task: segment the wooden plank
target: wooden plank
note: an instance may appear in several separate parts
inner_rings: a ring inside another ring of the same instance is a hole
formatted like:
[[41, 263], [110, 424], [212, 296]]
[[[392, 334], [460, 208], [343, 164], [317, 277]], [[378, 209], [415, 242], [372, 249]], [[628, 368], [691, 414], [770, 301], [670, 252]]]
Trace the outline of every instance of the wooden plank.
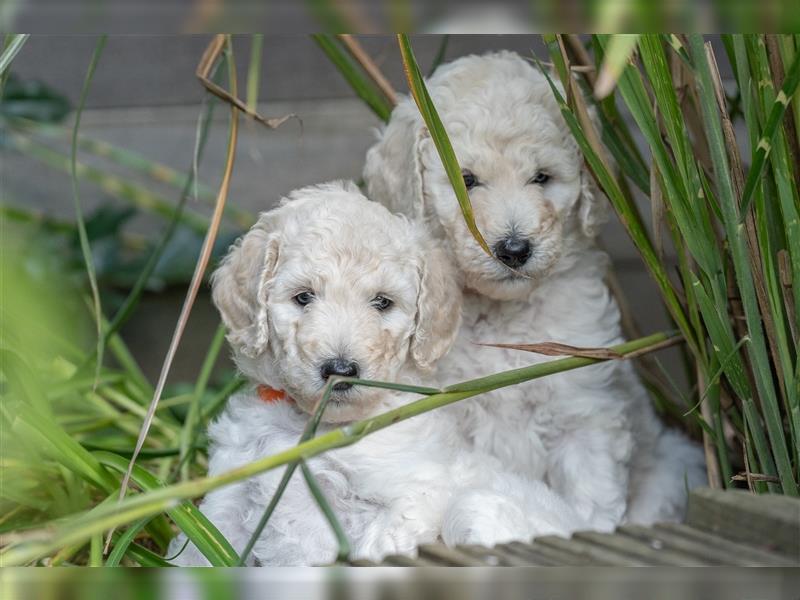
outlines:
[[699, 488], [690, 493], [686, 524], [696, 528], [705, 530], [735, 541], [800, 558], [800, 499], [780, 495], [764, 494], [758, 495], [738, 490], [714, 490], [707, 488]]
[[461, 545], [456, 548], [465, 553], [469, 554], [491, 566], [542, 566], [542, 564], [522, 557], [499, 546], [496, 546], [490, 549], [483, 546], [471, 545]]
[[524, 543], [516, 541], [495, 546], [518, 556], [523, 560], [532, 561], [537, 565], [546, 566], [557, 566], [565, 564], [563, 561], [552, 555], [560, 552], [552, 549], [545, 553], [535, 550], [531, 545]]
[[616, 530], [617, 534], [629, 537], [644, 542], [654, 548], [663, 548], [694, 556], [715, 565], [745, 566], [751, 563], [741, 560], [740, 555], [733, 553], [725, 548], [717, 547], [667, 531], [654, 529], [637, 525], [623, 525]]
[[654, 547], [660, 547], [692, 555], [715, 565], [734, 566], [769, 566], [774, 563], [768, 563], [760, 560], [749, 558], [745, 555], [730, 548], [733, 543], [729, 541], [710, 534], [701, 534], [712, 537], [711, 542], [702, 539], [698, 539], [663, 528], [652, 528], [636, 525], [624, 525], [617, 529], [617, 534], [627, 536], [647, 543]]
[[683, 524], [669, 523], [655, 524], [654, 529], [660, 532], [666, 531], [703, 544], [715, 550], [721, 549], [738, 555], [745, 564], [751, 566], [799, 566], [800, 562], [796, 559], [759, 548], [739, 543]]
[[711, 566], [713, 563], [691, 554], [682, 553], [666, 548], [658, 544], [653, 545], [647, 542], [622, 535], [596, 532], [579, 532], [574, 535], [573, 539], [587, 542], [628, 555], [649, 565], [668, 566]]
[[370, 560], [366, 559], [356, 559], [349, 561], [349, 566], [360, 567], [371, 567], [378, 566], [378, 564]]
[[555, 536], [544, 536], [535, 539], [532, 545], [535, 550], [543, 547], [552, 548], [574, 556], [580, 561], [567, 564], [576, 564], [606, 566], [646, 566], [646, 563], [639, 559], [612, 549], [605, 548], [573, 538], [569, 540]]
[[455, 548], [448, 547], [442, 544], [425, 544], [418, 547], [419, 557], [432, 561], [441, 565], [458, 566], [487, 566], [487, 563], [466, 553]]
[[435, 566], [444, 566], [444, 565], [419, 557], [416, 558], [404, 555], [390, 555], [383, 558], [380, 566], [393, 566], [412, 567]]

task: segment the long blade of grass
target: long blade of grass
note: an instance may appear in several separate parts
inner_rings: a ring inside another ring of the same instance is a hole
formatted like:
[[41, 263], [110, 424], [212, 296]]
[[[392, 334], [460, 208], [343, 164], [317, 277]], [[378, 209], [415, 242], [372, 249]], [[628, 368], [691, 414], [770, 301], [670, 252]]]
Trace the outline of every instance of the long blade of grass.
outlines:
[[775, 141], [782, 120], [786, 110], [800, 83], [800, 52], [795, 57], [782, 86], [774, 102], [760, 140], [757, 145], [756, 150], [747, 178], [741, 200], [741, 218], [745, 217], [749, 209], [755, 188], [763, 172], [767, 158]]
[[[87, 180], [98, 186], [104, 193], [129, 203], [142, 211], [149, 212], [168, 219], [176, 218], [176, 209], [168, 199], [136, 183], [82, 162], [77, 162], [76, 169], [78, 178]], [[50, 167], [71, 174], [70, 157], [32, 139], [32, 138], [11, 132], [6, 138], [11, 147], [36, 159]], [[199, 233], [204, 233], [207, 226], [207, 219], [198, 213], [184, 209], [179, 217], [182, 224]]]
[[[131, 459], [120, 489], [120, 501], [124, 498], [127, 487], [137, 456], [143, 445], [151, 424], [171, 366], [209, 260], [221, 219], [228, 194], [233, 169], [238, 131], [238, 121], [239, 109], [232, 103], [226, 163], [216, 205], [187, 294], [160, 373], [155, 392], [144, 421]], [[228, 47], [227, 59], [231, 90], [234, 97], [237, 93], [236, 78], [236, 70], [228, 35], [225, 41]]]
[[366, 78], [344, 51], [331, 34], [313, 34], [312, 38], [338, 70], [352, 88], [358, 97], [362, 99], [381, 121], [387, 122], [391, 111], [391, 105], [379, 89]]
[[[176, 524], [205, 556], [213, 566], [233, 566], [237, 564], [238, 557], [235, 551], [228, 541], [208, 519], [190, 502], [183, 502], [167, 509], [166, 511]], [[145, 492], [164, 488], [163, 483], [143, 468], [135, 465], [131, 479]], [[128, 462], [123, 458], [113, 454], [98, 451], [95, 456], [100, 463], [122, 473], [127, 472]]]
[[106, 561], [105, 566], [110, 567], [114, 567], [118, 566], [136, 537], [144, 528], [149, 519], [143, 519], [131, 525], [123, 534], [122, 534], [115, 539], [114, 546]]
[[30, 36], [30, 34], [9, 34], [10, 40], [7, 41], [4, 49], [0, 55], [0, 77], [3, 76], [19, 52], [25, 44]]
[[338, 34], [338, 38], [353, 58], [361, 67], [384, 96], [391, 106], [397, 105], [397, 95], [392, 86], [375, 63], [363, 48], [356, 38], [349, 34]]
[[443, 34], [439, 47], [428, 71], [429, 78], [435, 71], [445, 60], [450, 39], [450, 34]]
[[194, 388], [193, 396], [180, 436], [180, 460], [183, 465], [180, 472], [181, 480], [187, 480], [189, 476], [189, 462], [194, 446], [194, 441], [201, 411], [200, 406], [209, 379], [225, 340], [225, 327], [220, 323], [211, 341]]
[[[185, 181], [173, 214], [161, 238], [149, 256], [132, 287], [109, 324], [104, 327], [104, 343], [109, 346], [117, 359], [139, 384], [143, 391], [148, 391], [152, 396], [152, 389], [117, 333], [133, 314], [150, 278], [178, 227], [184, 213], [184, 208], [190, 189], [197, 180], [197, 166], [204, 150], [213, 111], [213, 102], [204, 101], [205, 107], [199, 118], [192, 163], [189, 176]], [[76, 372], [76, 377], [83, 372], [85, 365], [81, 365]], [[95, 358], [94, 354], [85, 357], [86, 364]]]
[[398, 34], [397, 38], [403, 63], [404, 69], [411, 93], [419, 109], [430, 135], [433, 140], [461, 209], [464, 220], [473, 237], [487, 255], [493, 256], [475, 221], [471, 203], [458, 162], [446, 131], [433, 102], [429, 95], [407, 35]]
[[323, 492], [306, 462], [303, 459], [300, 463], [302, 472], [308, 487], [311, 492], [313, 497], [321, 509], [333, 532], [337, 540], [338, 547], [337, 562], [344, 562], [348, 560], [350, 552], [350, 544], [346, 534], [343, 528], [326, 498]]
[[264, 35], [261, 33], [256, 33], [251, 35], [251, 47], [250, 60], [248, 68], [246, 95], [246, 107], [252, 112], [256, 112], [258, 97], [261, 65], [263, 49], [263, 43]]
[[600, 101], [611, 94], [622, 72], [636, 49], [639, 34], [614, 34], [608, 44], [603, 62], [600, 68], [594, 90], [595, 97]]
[[[87, 541], [94, 534], [172, 509], [176, 502], [200, 496], [212, 490], [249, 478], [266, 471], [313, 457], [329, 450], [354, 444], [367, 435], [390, 426], [395, 423], [485, 392], [597, 363], [598, 359], [571, 357], [533, 365], [473, 380], [447, 388], [442, 393], [434, 394], [370, 418], [354, 422], [342, 428], [338, 428], [279, 453], [217, 475], [171, 485], [128, 498], [121, 502], [73, 517], [67, 524], [34, 532], [26, 541], [7, 546], [0, 554], [0, 565], [9, 566], [22, 565], [63, 547]], [[673, 337], [673, 333], [659, 333], [611, 347], [619, 354], [628, 354], [656, 346]]]
[[[190, 171], [190, 175], [185, 182], [173, 216], [157, 245], [153, 250], [138, 276], [136, 281], [120, 307], [115, 314], [106, 332], [107, 339], [114, 335], [127, 321], [133, 313], [150, 278], [158, 263], [174, 234], [180, 221], [189, 192], [196, 180], [196, 169], [194, 166]], [[193, 165], [197, 165], [204, 152], [213, 110], [213, 103], [209, 102], [198, 123], [199, 133], [195, 142], [195, 150], [193, 154]]]
[[71, 145], [71, 171], [72, 193], [80, 244], [93, 298], [97, 337], [96, 344], [96, 359], [95, 378], [99, 378], [100, 370], [102, 365], [105, 341], [102, 331], [102, 309], [94, 264], [81, 205], [77, 172], [77, 140], [81, 117], [94, 73], [108, 37], [102, 34], [95, 46], [82, 88], [78, 105], [75, 114]]
[[[130, 149], [121, 147], [96, 138], [80, 135], [78, 139], [78, 147], [82, 151], [102, 159], [108, 160], [118, 166], [135, 172], [144, 176], [155, 183], [167, 185], [180, 190], [184, 188], [186, 181], [186, 175], [167, 165], [151, 159], [143, 154]], [[6, 120], [10, 129], [32, 136], [41, 137], [50, 140], [71, 136], [71, 130], [60, 126], [36, 122], [21, 118], [10, 118]], [[198, 197], [205, 201], [213, 202], [216, 196], [215, 192], [207, 185], [198, 182]], [[253, 216], [240, 213], [236, 215], [237, 221], [245, 216]]]

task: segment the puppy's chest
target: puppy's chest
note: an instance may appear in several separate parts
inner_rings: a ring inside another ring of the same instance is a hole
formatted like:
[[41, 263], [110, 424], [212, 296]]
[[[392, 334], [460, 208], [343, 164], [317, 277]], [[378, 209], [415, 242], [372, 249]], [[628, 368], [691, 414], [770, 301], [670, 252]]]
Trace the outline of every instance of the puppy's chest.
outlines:
[[530, 343], [542, 341], [548, 337], [545, 331], [535, 323], [535, 309], [526, 303], [506, 302], [498, 302], [468, 294], [465, 298], [463, 310], [463, 323], [453, 348], [442, 360], [439, 364], [440, 379], [447, 383], [454, 383], [462, 379], [475, 378], [548, 360], [545, 356], [518, 350], [492, 347], [484, 344]]

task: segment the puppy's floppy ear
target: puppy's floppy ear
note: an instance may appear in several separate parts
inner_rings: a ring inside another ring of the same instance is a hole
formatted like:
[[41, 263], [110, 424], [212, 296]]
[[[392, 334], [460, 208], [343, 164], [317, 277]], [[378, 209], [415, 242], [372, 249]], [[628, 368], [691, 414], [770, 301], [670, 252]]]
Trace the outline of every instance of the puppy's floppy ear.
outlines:
[[419, 152], [420, 141], [428, 134], [416, 107], [412, 100], [406, 96], [393, 110], [390, 121], [382, 133], [379, 141], [368, 150], [363, 174], [367, 187], [367, 196], [371, 199], [379, 202], [391, 210], [415, 219], [421, 218], [424, 214], [422, 173]]
[[603, 224], [607, 221], [608, 213], [608, 201], [604, 194], [599, 190], [592, 175], [586, 166], [583, 166], [581, 172], [581, 182], [580, 195], [577, 208], [578, 217], [583, 234], [589, 238], [594, 238], [598, 233]]
[[278, 256], [279, 236], [275, 233], [272, 213], [263, 213], [251, 230], [233, 245], [219, 267], [212, 275], [212, 297], [228, 331], [227, 339], [233, 348], [252, 358], [258, 356], [266, 349], [268, 337], [267, 302], [269, 281], [273, 275]]
[[456, 337], [461, 321], [461, 310], [462, 292], [456, 269], [448, 258], [442, 247], [426, 237], [419, 248], [421, 255], [421, 275], [420, 288], [417, 305], [416, 329], [411, 341], [411, 355], [417, 366], [424, 370], [430, 369], [451, 347]]

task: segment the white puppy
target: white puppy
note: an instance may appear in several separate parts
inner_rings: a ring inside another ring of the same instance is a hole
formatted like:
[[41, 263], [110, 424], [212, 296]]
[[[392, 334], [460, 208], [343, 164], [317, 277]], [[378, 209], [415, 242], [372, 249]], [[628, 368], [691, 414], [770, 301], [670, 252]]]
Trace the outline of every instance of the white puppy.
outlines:
[[[449, 134], [469, 192], [478, 227], [495, 255], [487, 257], [468, 232], [441, 162], [411, 98], [401, 99], [378, 143], [368, 151], [364, 174], [371, 198], [422, 221], [445, 242], [465, 284], [464, 323], [454, 349], [438, 367], [451, 380], [513, 368], [534, 362], [537, 356], [516, 351], [476, 346], [470, 342], [525, 342], [556, 341], [577, 346], [604, 347], [622, 342], [619, 309], [603, 281], [609, 258], [595, 246], [595, 236], [604, 219], [605, 201], [596, 189], [543, 75], [515, 53], [504, 52], [462, 58], [439, 68], [426, 84]], [[640, 523], [681, 518], [687, 488], [704, 480], [702, 452], [679, 433], [666, 430], [655, 415], [647, 395], [628, 362], [609, 362], [505, 389], [457, 407], [465, 433], [476, 447], [488, 450], [521, 473], [545, 480], [596, 529], [609, 530], [626, 518]]]
[[[295, 446], [329, 378], [336, 375], [417, 384], [454, 341], [460, 320], [461, 291], [443, 251], [420, 227], [363, 197], [353, 183], [335, 182], [294, 191], [278, 208], [262, 214], [256, 225], [232, 249], [213, 277], [213, 298], [222, 315], [237, 366], [254, 384], [259, 385], [232, 397], [223, 414], [209, 427], [210, 450], [209, 473], [216, 474]], [[354, 557], [377, 559], [388, 553], [411, 553], [418, 544], [444, 538], [448, 543], [520, 537], [566, 531], [582, 526], [579, 518], [542, 484], [534, 487], [514, 475], [498, 473], [501, 464], [491, 456], [463, 452], [450, 415], [438, 410], [380, 430], [355, 444], [309, 459], [308, 464], [352, 543]], [[336, 555], [336, 539], [298, 472], [290, 483], [249, 559], [249, 565], [305, 565], [330, 562]], [[200, 508], [241, 553], [284, 473], [281, 468], [209, 493]], [[389, 410], [414, 399], [410, 394], [337, 383], [318, 433]], [[195, 547], [189, 546], [175, 562], [184, 565], [208, 564]], [[186, 538], [179, 537], [170, 548], [180, 550]]]

